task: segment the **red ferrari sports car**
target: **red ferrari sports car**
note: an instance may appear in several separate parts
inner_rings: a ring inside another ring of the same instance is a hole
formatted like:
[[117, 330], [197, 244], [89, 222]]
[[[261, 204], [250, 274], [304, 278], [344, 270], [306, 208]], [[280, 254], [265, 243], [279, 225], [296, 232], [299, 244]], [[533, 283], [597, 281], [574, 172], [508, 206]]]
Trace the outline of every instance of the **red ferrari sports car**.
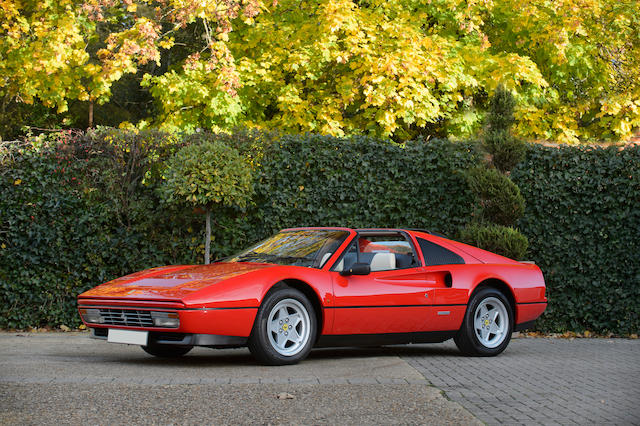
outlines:
[[305, 358], [313, 347], [441, 342], [453, 337], [462, 353], [477, 356], [492, 356], [501, 353], [509, 343], [512, 332], [530, 327], [546, 308], [545, 285], [541, 271], [536, 265], [513, 260], [421, 230], [397, 229], [297, 228], [286, 229], [238, 254], [209, 265], [184, 265], [153, 268], [107, 282], [79, 295], [78, 307], [82, 320], [92, 331], [92, 337], [113, 342], [139, 345], [150, 354], [162, 357], [184, 356], [194, 345], [216, 348], [247, 346], [260, 362], [272, 365], [293, 364]]

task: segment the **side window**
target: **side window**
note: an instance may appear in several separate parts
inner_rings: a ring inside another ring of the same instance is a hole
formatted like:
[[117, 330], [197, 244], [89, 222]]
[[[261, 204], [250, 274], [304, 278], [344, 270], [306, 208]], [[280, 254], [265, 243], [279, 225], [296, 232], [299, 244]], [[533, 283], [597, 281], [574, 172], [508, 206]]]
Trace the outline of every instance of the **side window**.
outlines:
[[421, 238], [417, 238], [418, 243], [423, 254], [425, 262], [425, 266], [429, 266], [453, 264], [463, 264], [465, 263], [463, 258], [457, 254], [439, 245], [427, 240]]
[[358, 240], [357, 237], [350, 245], [347, 249], [345, 253], [335, 266], [333, 267], [333, 271], [340, 272], [351, 267], [357, 261], [358, 253], [356, 248]]
[[382, 233], [378, 234], [371, 232], [364, 232], [359, 236], [357, 243], [353, 242], [343, 257], [336, 265], [333, 270], [338, 272], [348, 268], [356, 262], [365, 263], [369, 264], [372, 272], [389, 270], [404, 269], [419, 266], [418, 260], [412, 244], [400, 233]]

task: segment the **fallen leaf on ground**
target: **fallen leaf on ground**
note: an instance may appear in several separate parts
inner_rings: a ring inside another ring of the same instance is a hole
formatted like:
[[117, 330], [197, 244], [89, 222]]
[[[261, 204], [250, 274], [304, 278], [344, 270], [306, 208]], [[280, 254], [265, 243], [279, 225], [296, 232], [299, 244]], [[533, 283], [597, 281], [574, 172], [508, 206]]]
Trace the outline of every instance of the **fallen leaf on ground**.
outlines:
[[291, 394], [286, 392], [282, 392], [277, 395], [277, 399], [283, 400], [288, 399], [295, 399], [295, 396]]

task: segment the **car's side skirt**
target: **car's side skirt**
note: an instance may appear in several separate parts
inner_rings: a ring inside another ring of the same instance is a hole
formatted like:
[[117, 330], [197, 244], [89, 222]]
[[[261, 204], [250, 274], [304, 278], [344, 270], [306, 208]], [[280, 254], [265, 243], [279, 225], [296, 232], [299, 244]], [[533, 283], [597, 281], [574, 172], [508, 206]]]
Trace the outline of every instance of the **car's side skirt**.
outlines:
[[361, 334], [339, 335], [322, 335], [314, 347], [342, 347], [357, 346], [386, 345], [416, 343], [439, 343], [449, 339], [455, 336], [457, 330], [449, 331], [414, 332], [406, 333]]

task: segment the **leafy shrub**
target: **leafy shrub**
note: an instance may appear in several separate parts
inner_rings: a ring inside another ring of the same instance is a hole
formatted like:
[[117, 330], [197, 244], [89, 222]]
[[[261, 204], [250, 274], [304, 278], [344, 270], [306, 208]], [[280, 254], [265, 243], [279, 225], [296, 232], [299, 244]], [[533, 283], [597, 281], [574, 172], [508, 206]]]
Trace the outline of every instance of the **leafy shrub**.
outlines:
[[516, 105], [516, 101], [511, 91], [501, 84], [496, 89], [490, 100], [488, 112], [485, 123], [488, 130], [499, 131], [508, 131], [515, 124], [514, 109]]
[[462, 230], [460, 234], [460, 239], [469, 244], [486, 249], [500, 255], [518, 260], [522, 260], [527, 250], [528, 245], [528, 241], [526, 237], [516, 229], [499, 225], [492, 224], [488, 225], [477, 223], [473, 223]]
[[499, 85], [490, 101], [489, 110], [487, 115], [485, 132], [482, 142], [483, 147], [491, 156], [491, 163], [499, 170], [504, 173], [508, 173], [520, 162], [524, 159], [526, 152], [526, 144], [521, 140], [513, 136], [511, 129], [515, 122], [514, 109], [516, 102], [511, 92], [502, 85]]
[[249, 166], [243, 157], [233, 148], [214, 138], [204, 143], [196, 144], [190, 144], [181, 149], [166, 162], [164, 182], [159, 189], [167, 202], [179, 204], [185, 203], [204, 208], [206, 212], [205, 255], [205, 264], [209, 264], [211, 231], [211, 213], [212, 209], [222, 213], [221, 208], [232, 206], [245, 207], [251, 195], [251, 172]]
[[527, 146], [525, 142], [513, 136], [509, 131], [499, 130], [490, 130], [484, 135], [483, 142], [483, 147], [491, 156], [491, 162], [497, 169], [504, 173], [510, 171], [525, 158]]
[[523, 142], [513, 137], [510, 127], [516, 122], [513, 114], [515, 100], [511, 92], [500, 84], [491, 100], [482, 146], [489, 154], [491, 168], [481, 167], [472, 168], [468, 174], [468, 181], [479, 205], [475, 220], [461, 232], [462, 241], [514, 258], [521, 258], [525, 254], [528, 243], [526, 237], [515, 228], [511, 228], [524, 213], [524, 200], [518, 188], [507, 175], [511, 169], [523, 159], [526, 150]]
[[479, 214], [483, 220], [493, 222], [500, 225], [507, 226], [513, 225], [523, 215], [525, 202], [523, 197], [518, 187], [506, 176], [495, 169], [481, 167], [477, 167], [470, 170], [468, 174], [468, 181], [471, 189], [475, 195], [480, 206], [480, 210]]
[[250, 194], [251, 184], [251, 176], [246, 162], [236, 150], [217, 140], [205, 143], [188, 145], [180, 150], [166, 162], [164, 182], [159, 189], [168, 202], [181, 203], [188, 203], [209, 208], [215, 205], [227, 206], [236, 205], [244, 207]]

